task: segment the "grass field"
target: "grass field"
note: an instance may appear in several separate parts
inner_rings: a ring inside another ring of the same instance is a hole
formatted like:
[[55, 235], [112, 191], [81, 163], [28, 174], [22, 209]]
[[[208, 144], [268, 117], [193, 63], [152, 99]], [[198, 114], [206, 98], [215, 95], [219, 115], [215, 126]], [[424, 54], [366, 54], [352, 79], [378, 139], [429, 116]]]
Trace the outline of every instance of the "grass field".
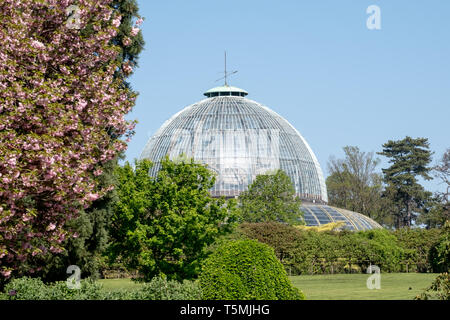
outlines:
[[432, 282], [436, 278], [438, 274], [401, 273], [387, 273], [381, 275], [381, 289], [368, 289], [366, 284], [369, 274], [348, 274], [326, 275], [311, 275], [294, 276], [290, 277], [292, 283], [304, 292], [308, 300], [411, 300], [417, 295], [423, 292]]
[[137, 288], [142, 284], [134, 282], [130, 279], [124, 278], [120, 278], [122, 279], [104, 279], [98, 280], [103, 286], [104, 290], [107, 291], [132, 290]]
[[[437, 274], [397, 273], [389, 273], [385, 274], [381, 274], [381, 289], [373, 289], [371, 290], [366, 287], [366, 281], [369, 276], [368, 274], [347, 274], [325, 275], [306, 275], [289, 277], [293, 284], [304, 292], [308, 300], [411, 300], [417, 295], [423, 292], [437, 276]], [[111, 291], [126, 290], [124, 289], [133, 290], [141, 285], [128, 279], [104, 279], [99, 281], [103, 286], [105, 290]]]

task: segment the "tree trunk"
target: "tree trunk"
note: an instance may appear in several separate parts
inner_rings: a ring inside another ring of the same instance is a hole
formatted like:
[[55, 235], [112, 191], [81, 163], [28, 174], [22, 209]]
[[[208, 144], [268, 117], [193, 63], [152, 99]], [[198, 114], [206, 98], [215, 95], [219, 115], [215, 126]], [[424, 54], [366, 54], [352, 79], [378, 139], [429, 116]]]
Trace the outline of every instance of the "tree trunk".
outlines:
[[412, 208], [411, 203], [411, 199], [408, 199], [407, 206], [407, 215], [406, 219], [407, 217], [406, 224], [409, 229], [411, 226], [412, 215], [411, 214]]

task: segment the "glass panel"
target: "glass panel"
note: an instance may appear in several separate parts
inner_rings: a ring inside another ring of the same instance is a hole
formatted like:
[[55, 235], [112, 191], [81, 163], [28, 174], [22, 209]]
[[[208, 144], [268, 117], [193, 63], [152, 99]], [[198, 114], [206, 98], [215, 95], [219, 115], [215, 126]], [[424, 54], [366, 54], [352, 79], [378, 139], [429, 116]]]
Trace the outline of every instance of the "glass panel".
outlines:
[[[233, 192], [246, 190], [249, 185], [257, 175], [274, 169], [281, 168], [289, 175], [295, 187], [297, 195], [303, 198], [320, 199], [326, 200], [325, 186], [322, 173], [316, 158], [304, 139], [300, 135], [287, 121], [271, 110], [254, 101], [233, 96], [229, 96], [205, 99], [184, 109], [167, 121], [149, 140], [142, 153], [140, 158], [147, 158], [156, 163], [167, 154], [172, 159], [183, 153], [199, 161], [208, 164], [218, 174], [213, 192], [220, 193], [223, 187], [227, 186], [226, 191], [232, 188]], [[151, 174], [155, 175], [160, 166], [155, 165]], [[226, 171], [231, 170], [232, 174]]]

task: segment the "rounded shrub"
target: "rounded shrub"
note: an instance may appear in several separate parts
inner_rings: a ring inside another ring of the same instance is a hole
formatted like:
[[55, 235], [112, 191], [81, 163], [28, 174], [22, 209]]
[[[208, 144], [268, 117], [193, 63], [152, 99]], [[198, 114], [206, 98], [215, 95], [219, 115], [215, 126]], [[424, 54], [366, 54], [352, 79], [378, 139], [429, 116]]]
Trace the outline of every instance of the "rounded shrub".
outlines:
[[282, 265], [278, 260], [272, 248], [267, 245], [254, 240], [237, 240], [225, 242], [214, 251], [205, 261], [199, 278], [203, 296], [203, 299], [212, 300], [220, 299], [229, 300], [301, 300], [305, 298], [302, 292], [296, 288], [292, 286]]

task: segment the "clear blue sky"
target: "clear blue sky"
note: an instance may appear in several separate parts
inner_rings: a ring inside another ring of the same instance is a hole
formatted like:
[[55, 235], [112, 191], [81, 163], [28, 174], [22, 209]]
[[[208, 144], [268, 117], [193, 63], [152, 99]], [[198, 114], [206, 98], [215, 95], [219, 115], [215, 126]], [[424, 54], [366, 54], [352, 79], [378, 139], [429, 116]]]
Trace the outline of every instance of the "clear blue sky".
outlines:
[[[131, 80], [132, 87], [141, 94], [133, 111], [127, 118], [140, 121], [126, 153], [128, 162], [138, 158], [148, 139], [171, 116], [183, 108], [204, 98], [203, 92], [222, 83], [216, 81], [223, 71], [223, 54], [227, 51], [229, 70], [239, 70], [228, 83], [248, 91], [250, 99], [260, 102], [286, 118], [306, 139], [315, 153], [327, 177], [327, 163], [330, 156], [343, 157], [342, 147], [348, 145], [358, 146], [363, 151], [381, 151], [381, 145], [389, 140], [403, 139], [406, 135], [413, 137], [427, 137], [434, 152], [433, 165], [450, 145], [450, 0], [409, 1], [323, 0], [312, 1], [286, 0], [276, 1], [254, 0], [202, 1], [158, 1], [138, 0], [141, 15], [146, 19], [142, 26], [146, 47], [140, 58], [140, 65]], [[367, 6], [375, 4], [381, 8], [381, 30], [367, 30]], [[434, 181], [424, 184], [432, 192], [443, 188]], [[383, 160], [378, 169], [387, 166], [387, 160], [379, 156]]]

